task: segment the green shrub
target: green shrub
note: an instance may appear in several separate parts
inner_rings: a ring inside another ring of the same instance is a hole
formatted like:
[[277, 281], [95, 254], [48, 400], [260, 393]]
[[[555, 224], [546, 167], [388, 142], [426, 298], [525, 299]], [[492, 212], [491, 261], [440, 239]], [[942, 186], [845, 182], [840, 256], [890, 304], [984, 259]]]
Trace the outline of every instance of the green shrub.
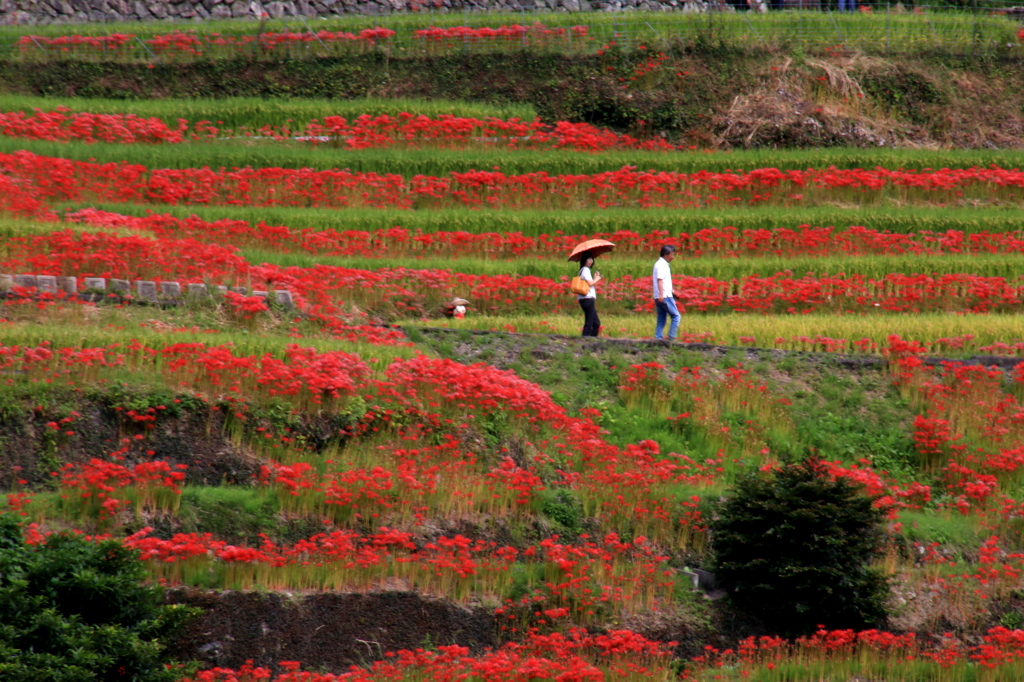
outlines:
[[145, 571], [136, 554], [115, 541], [93, 542], [72, 534], [54, 534], [43, 544], [32, 546], [24, 542], [21, 529], [10, 515], [0, 515], [0, 678], [12, 682], [30, 681], [131, 680], [138, 682], [173, 682], [181, 677], [182, 669], [169, 669], [163, 641], [194, 611], [181, 605], [165, 605], [162, 588], [144, 584]]
[[830, 628], [861, 628], [877, 626], [885, 619], [886, 578], [868, 565], [883, 543], [882, 513], [848, 481], [829, 477], [820, 459], [811, 459], [802, 463], [786, 465], [771, 475], [752, 473], [740, 478], [730, 496], [722, 505], [712, 526], [717, 582], [729, 591], [736, 606], [763, 619], [767, 626], [786, 635], [805, 634], [820, 624]]

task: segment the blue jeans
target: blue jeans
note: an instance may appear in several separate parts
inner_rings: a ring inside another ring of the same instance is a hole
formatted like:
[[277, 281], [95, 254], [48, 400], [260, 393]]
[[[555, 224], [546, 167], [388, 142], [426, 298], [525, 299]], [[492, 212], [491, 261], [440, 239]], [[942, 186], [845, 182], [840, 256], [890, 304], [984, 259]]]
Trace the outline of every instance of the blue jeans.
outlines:
[[669, 317], [672, 321], [669, 330], [668, 339], [673, 340], [676, 338], [681, 317], [673, 298], [667, 297], [661, 302], [655, 300], [655, 304], [657, 313], [657, 322], [655, 332], [655, 338], [660, 340], [663, 339], [663, 330]]
[[856, 8], [856, 4], [855, 0], [838, 0], [838, 10], [841, 12], [853, 12]]

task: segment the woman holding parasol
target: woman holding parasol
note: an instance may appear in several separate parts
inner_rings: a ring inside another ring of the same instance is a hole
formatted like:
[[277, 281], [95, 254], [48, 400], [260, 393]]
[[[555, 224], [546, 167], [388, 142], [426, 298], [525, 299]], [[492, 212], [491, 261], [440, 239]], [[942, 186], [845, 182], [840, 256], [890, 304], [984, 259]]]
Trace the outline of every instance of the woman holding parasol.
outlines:
[[614, 247], [613, 243], [603, 240], [589, 240], [577, 246], [570, 255], [568, 260], [578, 262], [581, 266], [571, 286], [584, 313], [584, 324], [581, 336], [597, 337], [600, 329], [600, 320], [596, 310], [596, 286], [602, 279], [600, 273], [593, 269], [596, 258], [600, 255], [611, 251]]

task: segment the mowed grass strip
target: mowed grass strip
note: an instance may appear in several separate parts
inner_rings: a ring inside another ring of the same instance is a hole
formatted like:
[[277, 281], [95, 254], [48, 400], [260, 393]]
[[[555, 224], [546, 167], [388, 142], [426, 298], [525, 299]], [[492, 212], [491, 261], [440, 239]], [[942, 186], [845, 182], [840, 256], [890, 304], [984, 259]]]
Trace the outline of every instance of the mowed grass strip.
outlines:
[[[705, 316], [698, 314], [682, 314], [679, 337], [706, 338], [709, 343], [731, 346], [775, 347], [792, 350], [821, 350], [820, 346], [793, 340], [800, 337], [813, 338], [818, 336], [851, 341], [869, 339], [880, 347], [887, 344], [887, 337], [893, 334], [925, 343], [970, 335], [974, 337], [969, 347], [961, 352], [946, 351], [952, 356], [970, 354], [978, 348], [1000, 342], [1012, 343], [1024, 340], [1024, 317], [1012, 314], [963, 315], [936, 313], [876, 316], [813, 314], [791, 316], [743, 314]], [[425, 326], [437, 326], [460, 330], [487, 330], [526, 333], [580, 335], [583, 323], [582, 312], [578, 315], [492, 316], [473, 314], [472, 309], [464, 319], [423, 321], [409, 320], [400, 324], [407, 330]], [[653, 338], [655, 318], [653, 314], [601, 315], [603, 336], [616, 338]], [[780, 338], [785, 340], [776, 346], [775, 340]]]
[[611, 172], [630, 165], [639, 169], [691, 173], [702, 171], [721, 172], [773, 168], [792, 170], [835, 167], [845, 169], [882, 167], [916, 169], [964, 168], [995, 165], [1004, 168], [1024, 167], [1024, 151], [868, 149], [747, 150], [728, 152], [657, 152], [613, 151], [594, 153], [562, 150], [544, 151], [497, 148], [484, 150], [448, 149], [372, 149], [351, 151], [326, 145], [314, 147], [308, 144], [267, 140], [231, 140], [170, 145], [58, 142], [0, 138], [0, 154], [25, 150], [42, 155], [84, 161], [134, 163], [150, 168], [243, 167], [267, 167], [323, 169], [346, 168], [356, 172], [391, 173], [410, 177], [419, 174], [437, 176], [472, 170], [493, 170], [495, 166], [508, 175], [541, 172], [553, 175]]
[[673, 235], [708, 229], [733, 227], [738, 230], [795, 229], [802, 225], [833, 227], [840, 231], [854, 225], [886, 232], [900, 233], [961, 231], [967, 233], [1020, 231], [1024, 214], [1017, 209], [1007, 208], [852, 207], [822, 206], [795, 208], [768, 206], [745, 208], [710, 208], [701, 210], [617, 209], [577, 211], [482, 211], [470, 209], [445, 209], [426, 211], [378, 210], [353, 208], [340, 212], [334, 209], [143, 204], [124, 204], [76, 202], [56, 205], [58, 209], [71, 212], [89, 207], [127, 215], [167, 214], [183, 219], [195, 215], [207, 221], [228, 219], [300, 229], [374, 232], [398, 226], [416, 232], [518, 233], [533, 237], [545, 234], [590, 235], [628, 230], [642, 235], [661, 231]]
[[[922, 274], [929, 275], [962, 274], [1013, 279], [1024, 275], [1024, 257], [1017, 255], [987, 254], [941, 256], [875, 256], [727, 258], [705, 257], [676, 259], [672, 265], [674, 277], [687, 276], [730, 280], [753, 276], [770, 276], [783, 273], [794, 278], [844, 275], [880, 279], [891, 274]], [[434, 256], [415, 257], [380, 252], [380, 258], [335, 257], [296, 253], [282, 253], [259, 249], [242, 249], [242, 255], [252, 264], [268, 263], [284, 267], [310, 268], [319, 265], [371, 270], [405, 268], [412, 270], [447, 270], [459, 273], [484, 276], [533, 276], [556, 280], [575, 276], [579, 266], [556, 257], [544, 258], [536, 257], [507, 260]], [[597, 261], [596, 267], [606, 279], [626, 276], [649, 277], [656, 254], [640, 257], [633, 254], [604, 256]]]
[[288, 124], [291, 129], [303, 127], [315, 118], [321, 121], [327, 116], [341, 116], [351, 120], [361, 115], [396, 115], [403, 113], [433, 117], [445, 115], [474, 118], [494, 117], [503, 119], [516, 118], [531, 120], [536, 117], [536, 110], [529, 104], [490, 105], [479, 101], [360, 98], [348, 100], [327, 100], [275, 98], [269, 99], [252, 97], [143, 100], [125, 100], [90, 98], [54, 98], [4, 94], [0, 98], [0, 111], [33, 113], [37, 109], [48, 112], [62, 107], [76, 113], [111, 114], [133, 114], [141, 117], [162, 119], [168, 126], [176, 128], [180, 118], [192, 124], [205, 120], [220, 128], [237, 130], [244, 126], [250, 129]]
[[[129, 328], [110, 326], [102, 327], [86, 324], [79, 325], [65, 321], [31, 321], [26, 323], [0, 324], [0, 345], [13, 346], [37, 346], [47, 342], [52, 348], [80, 347], [85, 348], [106, 347], [116, 344], [123, 346], [133, 339], [150, 348], [160, 348], [178, 343], [203, 343], [209, 346], [231, 344], [233, 354], [262, 356], [267, 354], [282, 359], [288, 346], [312, 347], [321, 352], [338, 351], [357, 354], [373, 368], [381, 370], [397, 358], [409, 359], [419, 352], [408, 346], [386, 346], [324, 338], [291, 338], [281, 335], [257, 335], [242, 329], [211, 332], [186, 330], [164, 333], [138, 327]], [[152, 316], [159, 318], [160, 312], [155, 308]]]
[[10, 239], [18, 237], [29, 237], [48, 234], [58, 230], [70, 229], [77, 232], [117, 231], [79, 223], [73, 223], [53, 222], [24, 219], [3, 214], [0, 214], [0, 256], [6, 255]]

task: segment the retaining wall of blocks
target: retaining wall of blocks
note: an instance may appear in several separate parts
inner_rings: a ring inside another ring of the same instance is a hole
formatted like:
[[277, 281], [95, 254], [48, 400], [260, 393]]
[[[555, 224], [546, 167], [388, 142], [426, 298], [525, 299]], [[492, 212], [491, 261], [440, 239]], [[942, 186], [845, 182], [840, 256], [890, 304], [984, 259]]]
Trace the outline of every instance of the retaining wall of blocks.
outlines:
[[[188, 283], [184, 285], [178, 282], [168, 281], [159, 282], [140, 280], [135, 281], [90, 277], [82, 278], [82, 285], [80, 290], [78, 278], [28, 274], [0, 274], [0, 294], [9, 294], [16, 288], [33, 289], [40, 294], [61, 294], [85, 298], [106, 293], [112, 293], [138, 301], [155, 304], [164, 303], [178, 303], [188, 300], [216, 294], [222, 295], [228, 291], [229, 287], [221, 285], [208, 286], [200, 283]], [[287, 308], [294, 307], [292, 293], [286, 290], [264, 291], [250, 291], [245, 287], [230, 287], [231, 291], [244, 295], [259, 297]]]
[[[297, 18], [310, 19], [354, 14], [374, 16], [426, 11], [445, 12], [494, 12], [546, 11], [575, 12], [597, 10], [612, 11], [635, 9], [655, 11], [697, 11], [703, 3], [692, 0], [0, 0], [0, 24], [19, 24], [23, 25], [121, 21], [202, 21], [210, 19], [245, 19], [258, 20], [266, 16], [276, 19]], [[532, 23], [532, 19], [526, 16], [525, 21]], [[805, 0], [809, 8], [811, 0]]]

